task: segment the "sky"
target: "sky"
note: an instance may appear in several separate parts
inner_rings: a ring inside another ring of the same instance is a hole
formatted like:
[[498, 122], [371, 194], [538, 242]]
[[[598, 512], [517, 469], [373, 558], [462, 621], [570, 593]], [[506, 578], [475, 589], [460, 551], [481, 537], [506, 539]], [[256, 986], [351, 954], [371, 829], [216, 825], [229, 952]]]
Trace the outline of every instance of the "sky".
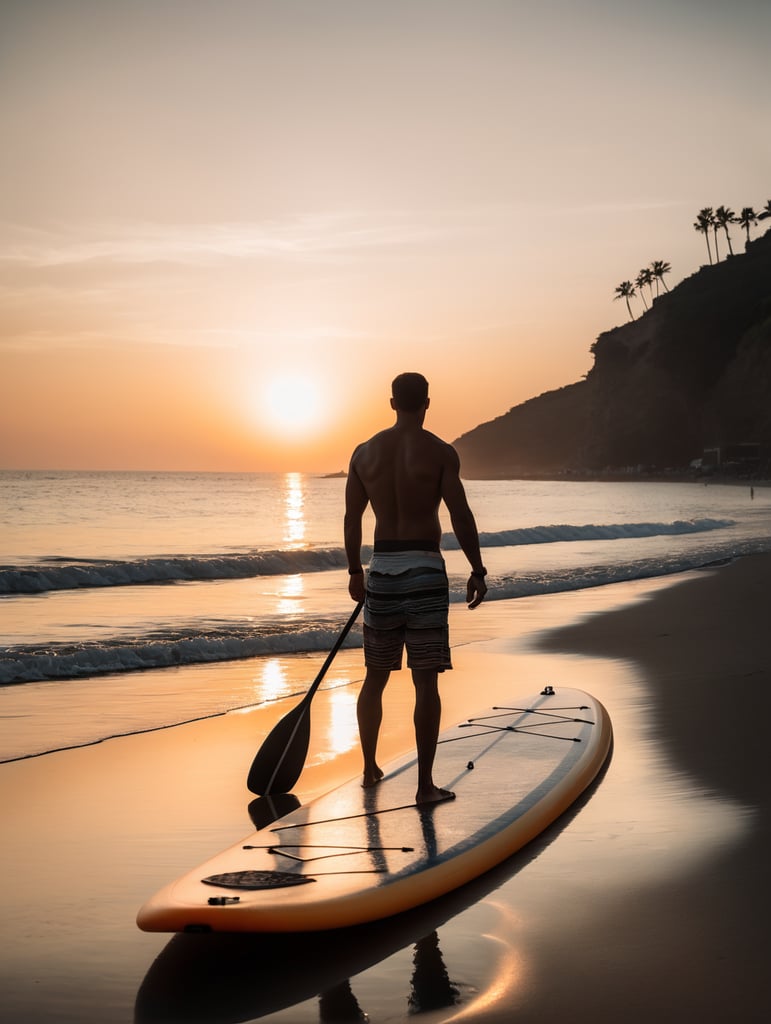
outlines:
[[613, 290], [655, 259], [671, 263], [670, 288], [708, 261], [705, 242], [692, 226], [702, 206], [762, 209], [771, 196], [771, 3], [754, 0], [433, 0], [1, 0], [0, 25], [0, 468], [335, 472], [345, 467], [354, 444], [391, 423], [390, 380], [405, 369], [425, 373], [433, 400], [425, 425], [449, 441], [531, 397], [581, 379], [591, 369], [594, 338], [628, 319]]

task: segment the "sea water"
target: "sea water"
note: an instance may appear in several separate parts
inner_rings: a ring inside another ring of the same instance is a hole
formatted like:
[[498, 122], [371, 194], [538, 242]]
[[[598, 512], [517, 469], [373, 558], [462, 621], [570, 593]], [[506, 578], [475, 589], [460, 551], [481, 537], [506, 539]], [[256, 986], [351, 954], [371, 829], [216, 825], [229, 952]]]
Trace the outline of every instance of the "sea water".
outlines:
[[[294, 690], [293, 674], [276, 668], [277, 662], [329, 650], [353, 608], [348, 593], [342, 526], [345, 479], [301, 474], [243, 474], [0, 472], [0, 761], [126, 732], [153, 728], [286, 696]], [[480, 531], [492, 602], [667, 575], [771, 547], [771, 489], [738, 484], [511, 480], [466, 482], [466, 488]], [[249, 676], [248, 687], [210, 684], [192, 693], [182, 668], [219, 663], [221, 673], [254, 658], [261, 669]], [[443, 514], [443, 544], [455, 606], [463, 602], [468, 567]], [[54, 706], [59, 724], [56, 737], [36, 725]], [[365, 560], [371, 547], [373, 519], [365, 515]], [[357, 626], [347, 643], [362, 643]], [[456, 626], [451, 614], [454, 642], [463, 639]]]

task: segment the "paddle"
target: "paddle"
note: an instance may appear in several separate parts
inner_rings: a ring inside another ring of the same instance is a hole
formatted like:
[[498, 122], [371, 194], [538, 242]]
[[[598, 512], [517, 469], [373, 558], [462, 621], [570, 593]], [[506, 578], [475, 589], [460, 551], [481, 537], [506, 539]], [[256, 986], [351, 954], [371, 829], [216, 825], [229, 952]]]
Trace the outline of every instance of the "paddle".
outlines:
[[363, 605], [358, 603], [305, 696], [298, 705], [285, 715], [273, 728], [254, 757], [247, 779], [247, 785], [250, 791], [259, 795], [271, 793], [289, 793], [302, 772], [310, 741], [310, 706], [312, 699], [332, 661], [354, 623]]

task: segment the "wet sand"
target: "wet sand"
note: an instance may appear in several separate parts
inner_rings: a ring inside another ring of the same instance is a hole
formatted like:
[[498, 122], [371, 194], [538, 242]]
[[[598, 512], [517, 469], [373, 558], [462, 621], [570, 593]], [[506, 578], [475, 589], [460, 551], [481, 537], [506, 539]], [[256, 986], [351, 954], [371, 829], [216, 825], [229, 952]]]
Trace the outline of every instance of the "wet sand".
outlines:
[[[0, 870], [3, 894], [0, 1020], [6, 1022], [234, 1021], [267, 1018], [287, 1024], [354, 1019], [362, 1011], [373, 1021], [406, 1021], [417, 1008], [425, 1021], [541, 1022], [766, 1021], [771, 1007], [767, 977], [769, 894], [769, 778], [766, 734], [771, 688], [767, 627], [771, 556], [757, 556], [726, 566], [667, 581], [618, 585], [580, 593], [487, 604], [473, 613], [455, 610], [455, 671], [443, 680], [445, 722], [457, 721], [488, 702], [562, 683], [589, 690], [606, 704], [614, 724], [615, 749], [607, 771], [585, 800], [530, 847], [481, 881], [410, 915], [341, 934], [282, 938], [146, 935], [133, 924], [138, 905], [163, 884], [251, 831], [245, 773], [262, 736], [291, 702], [0, 766], [0, 794], [6, 815]], [[303, 802], [359, 771], [354, 708], [362, 652], [340, 652], [335, 673], [353, 684], [319, 692], [314, 703], [312, 748], [297, 793]], [[388, 685], [382, 757], [410, 747], [411, 685], [403, 672]], [[316, 664], [295, 659], [311, 681]]]

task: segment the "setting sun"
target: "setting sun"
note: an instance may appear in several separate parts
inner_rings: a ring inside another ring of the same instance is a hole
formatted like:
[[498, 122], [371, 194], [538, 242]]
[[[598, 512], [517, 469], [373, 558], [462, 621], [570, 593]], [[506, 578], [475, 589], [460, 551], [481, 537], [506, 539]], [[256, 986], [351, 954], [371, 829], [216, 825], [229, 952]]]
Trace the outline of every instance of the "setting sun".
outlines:
[[260, 416], [270, 429], [286, 436], [296, 436], [308, 433], [321, 425], [326, 418], [326, 412], [318, 380], [312, 376], [293, 372], [274, 375], [264, 381], [260, 394]]

